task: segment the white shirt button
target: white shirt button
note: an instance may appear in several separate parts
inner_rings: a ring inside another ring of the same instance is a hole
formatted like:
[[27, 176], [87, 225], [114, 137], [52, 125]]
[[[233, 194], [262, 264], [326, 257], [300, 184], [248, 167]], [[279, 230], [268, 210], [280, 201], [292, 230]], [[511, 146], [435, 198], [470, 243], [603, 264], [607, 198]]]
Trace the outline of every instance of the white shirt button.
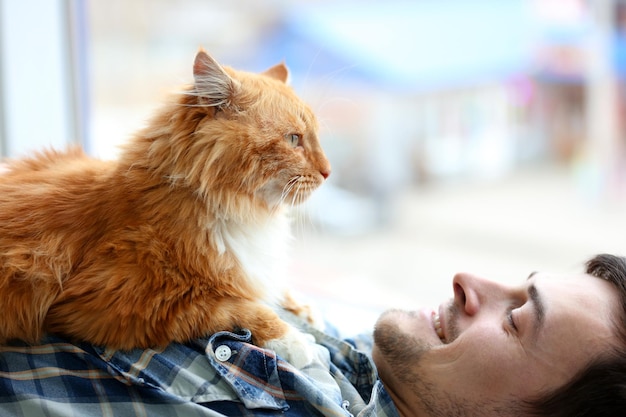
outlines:
[[232, 356], [232, 352], [230, 348], [226, 345], [219, 345], [215, 351], [215, 355], [218, 360], [224, 362], [222, 361], [227, 361]]

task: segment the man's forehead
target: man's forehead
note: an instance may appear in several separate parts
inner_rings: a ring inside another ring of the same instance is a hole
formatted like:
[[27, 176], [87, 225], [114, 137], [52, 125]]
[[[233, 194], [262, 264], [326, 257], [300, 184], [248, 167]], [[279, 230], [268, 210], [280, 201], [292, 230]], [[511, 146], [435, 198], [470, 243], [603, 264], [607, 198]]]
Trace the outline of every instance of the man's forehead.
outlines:
[[599, 313], [608, 311], [613, 312], [613, 301], [617, 301], [617, 292], [612, 284], [604, 280], [585, 273], [574, 273], [564, 274], [537, 272], [530, 275], [524, 284], [525, 288], [535, 287], [545, 301], [548, 307], [553, 304], [562, 308], [570, 315], [582, 310], [586, 314], [592, 311]]
[[587, 334], [592, 337], [605, 336], [610, 336], [614, 334], [614, 326], [616, 315], [619, 310], [619, 301], [616, 288], [610, 283], [602, 279], [586, 274], [548, 274], [536, 273], [528, 281], [528, 285], [534, 286], [541, 297], [545, 306], [545, 322], [546, 332], [552, 332], [560, 335], [585, 338]]
[[545, 315], [541, 333], [533, 347], [535, 359], [544, 363], [551, 363], [550, 368], [556, 373], [572, 376], [591, 359], [605, 352], [618, 341], [614, 318], [619, 306], [616, 289], [609, 283], [599, 278], [586, 274], [545, 274], [537, 273], [528, 281], [529, 285], [534, 285], [541, 297], [545, 306]]

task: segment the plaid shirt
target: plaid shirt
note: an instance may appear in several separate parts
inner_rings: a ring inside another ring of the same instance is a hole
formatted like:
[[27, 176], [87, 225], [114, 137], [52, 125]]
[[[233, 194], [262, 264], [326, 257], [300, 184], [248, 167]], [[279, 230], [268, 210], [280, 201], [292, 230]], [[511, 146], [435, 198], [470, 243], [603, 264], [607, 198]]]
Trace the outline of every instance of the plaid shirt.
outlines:
[[73, 344], [61, 338], [49, 336], [38, 346], [15, 344], [0, 347], [0, 416], [38, 417], [43, 416], [185, 416], [359, 416], [399, 416], [390, 398], [377, 377], [371, 358], [363, 352], [371, 349], [371, 338], [339, 339], [306, 326], [306, 331], [314, 336], [317, 359], [302, 369], [297, 369], [268, 351], [250, 344], [250, 333], [246, 331], [239, 333], [219, 332], [206, 339], [200, 339], [187, 344], [172, 344], [163, 349], [134, 350], [129, 352], [115, 351], [86, 344]]

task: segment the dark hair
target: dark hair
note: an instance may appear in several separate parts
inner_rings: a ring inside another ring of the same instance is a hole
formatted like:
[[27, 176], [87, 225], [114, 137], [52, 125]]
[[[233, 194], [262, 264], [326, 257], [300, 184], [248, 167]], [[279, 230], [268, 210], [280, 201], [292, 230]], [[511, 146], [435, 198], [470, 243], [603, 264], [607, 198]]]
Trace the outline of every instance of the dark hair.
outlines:
[[527, 411], [530, 415], [538, 417], [612, 417], [624, 414], [626, 409], [626, 258], [604, 254], [594, 257], [586, 263], [586, 273], [612, 283], [618, 290], [622, 309], [616, 322], [617, 333], [621, 340], [621, 346], [614, 349], [601, 357], [593, 359], [590, 364], [568, 383], [562, 387], [527, 403]]

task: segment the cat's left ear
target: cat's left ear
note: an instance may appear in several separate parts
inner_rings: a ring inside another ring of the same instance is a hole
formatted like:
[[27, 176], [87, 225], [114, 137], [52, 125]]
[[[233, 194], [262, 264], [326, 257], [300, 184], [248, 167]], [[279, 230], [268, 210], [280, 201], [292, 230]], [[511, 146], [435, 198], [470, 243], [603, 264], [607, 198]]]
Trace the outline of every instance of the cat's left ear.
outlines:
[[284, 83], [288, 84], [290, 75], [289, 70], [285, 63], [281, 62], [282, 63], [277, 64], [263, 72], [262, 74], [278, 80]]
[[195, 93], [202, 104], [210, 106], [221, 107], [225, 107], [230, 104], [235, 92], [235, 82], [227, 73], [218, 62], [202, 49], [200, 49], [195, 58], [193, 69], [194, 79]]

